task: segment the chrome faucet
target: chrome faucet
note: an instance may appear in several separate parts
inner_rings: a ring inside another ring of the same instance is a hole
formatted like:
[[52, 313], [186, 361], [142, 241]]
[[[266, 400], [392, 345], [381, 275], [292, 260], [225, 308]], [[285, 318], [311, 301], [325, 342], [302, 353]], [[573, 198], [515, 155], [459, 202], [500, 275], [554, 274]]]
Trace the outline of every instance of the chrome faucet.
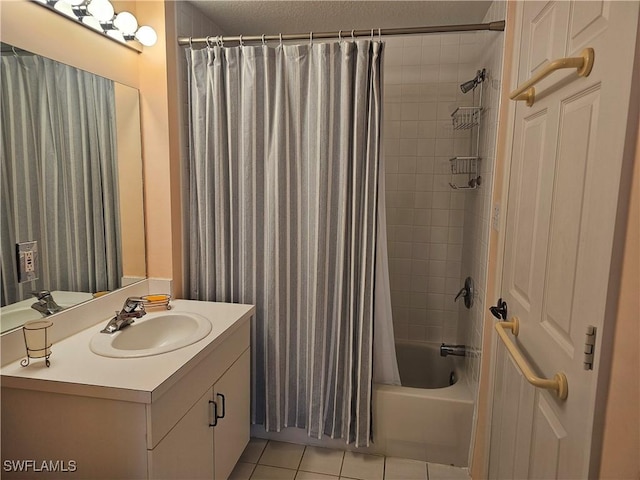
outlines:
[[54, 300], [52, 295], [50, 291], [46, 290], [40, 291], [34, 291], [30, 293], [38, 300], [30, 307], [41, 313], [45, 317], [64, 310]]
[[116, 332], [133, 323], [135, 318], [140, 318], [146, 314], [144, 306], [144, 300], [139, 297], [128, 297], [121, 311], [116, 313], [115, 317], [113, 317], [101, 332], [111, 334]]
[[449, 345], [442, 343], [440, 347], [440, 355], [445, 357], [449, 355], [460, 356], [466, 356], [466, 345]]

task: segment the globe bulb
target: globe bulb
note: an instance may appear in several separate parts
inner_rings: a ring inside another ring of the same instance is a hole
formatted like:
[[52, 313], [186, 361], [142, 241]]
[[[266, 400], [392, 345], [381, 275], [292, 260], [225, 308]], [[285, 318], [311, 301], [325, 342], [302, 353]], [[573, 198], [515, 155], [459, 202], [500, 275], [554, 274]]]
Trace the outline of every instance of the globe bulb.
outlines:
[[155, 31], [152, 27], [148, 26], [141, 26], [135, 34], [135, 38], [144, 46], [153, 46], [157, 41], [157, 35]]
[[82, 23], [100, 32], [103, 32], [103, 29], [99, 21], [95, 17], [88, 15], [81, 18]]
[[87, 9], [89, 13], [101, 22], [105, 23], [109, 21], [113, 18], [115, 12], [113, 7], [109, 0], [92, 0], [88, 5]]
[[123, 43], [127, 43], [122, 33], [118, 30], [107, 30], [105, 34], [116, 40]]
[[134, 15], [128, 12], [124, 11], [118, 14], [117, 14], [112, 24], [125, 35], [133, 35], [136, 31], [138, 27], [138, 23]]
[[77, 19], [70, 4], [60, 0], [61, 1], [57, 1], [54, 5], [54, 9], [74, 19]]

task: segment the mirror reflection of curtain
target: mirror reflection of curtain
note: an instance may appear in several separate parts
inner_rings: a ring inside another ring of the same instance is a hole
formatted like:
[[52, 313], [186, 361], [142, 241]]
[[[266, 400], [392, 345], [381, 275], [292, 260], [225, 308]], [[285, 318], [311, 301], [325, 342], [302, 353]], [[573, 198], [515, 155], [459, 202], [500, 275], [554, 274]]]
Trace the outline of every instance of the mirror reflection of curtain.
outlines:
[[[1, 101], [0, 105], [1, 223], [1, 275], [2, 306], [30, 297], [31, 290], [41, 289], [93, 292], [119, 288], [122, 272], [118, 209], [114, 82], [42, 57], [30, 55], [2, 55], [0, 69]], [[39, 260], [39, 280], [22, 284], [17, 283], [15, 243], [38, 240]]]

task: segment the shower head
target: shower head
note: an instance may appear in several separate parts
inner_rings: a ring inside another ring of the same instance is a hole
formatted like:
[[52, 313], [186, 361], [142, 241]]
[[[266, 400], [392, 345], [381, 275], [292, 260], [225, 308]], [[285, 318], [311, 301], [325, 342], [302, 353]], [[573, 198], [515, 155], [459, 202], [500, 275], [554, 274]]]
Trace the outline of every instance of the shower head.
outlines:
[[460, 88], [463, 93], [466, 93], [474, 89], [476, 86], [484, 81], [486, 73], [486, 69], [482, 69], [477, 71], [476, 76], [472, 79], [468, 81], [461, 84]]
[[460, 88], [463, 93], [467, 93], [469, 91], [473, 89], [477, 86], [476, 78], [473, 79], [468, 81], [461, 84]]

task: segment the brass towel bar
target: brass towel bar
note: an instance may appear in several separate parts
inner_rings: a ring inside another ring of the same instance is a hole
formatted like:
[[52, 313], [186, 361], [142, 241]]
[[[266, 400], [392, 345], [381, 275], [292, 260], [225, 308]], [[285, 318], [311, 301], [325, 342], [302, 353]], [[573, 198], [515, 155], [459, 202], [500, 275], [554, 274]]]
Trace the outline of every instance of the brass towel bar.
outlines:
[[568, 395], [568, 382], [564, 373], [560, 372], [556, 373], [552, 379], [541, 378], [536, 376], [517, 347], [510, 339], [507, 335], [505, 330], [510, 329], [513, 335], [517, 336], [519, 332], [519, 320], [516, 316], [509, 321], [496, 322], [495, 328], [499, 336], [523, 375], [529, 383], [536, 387], [553, 390], [560, 399], [565, 400]]
[[569, 57], [557, 59], [552, 61], [547, 65], [543, 69], [510, 93], [510, 99], [518, 101], [526, 101], [526, 106], [533, 106], [535, 99], [535, 88], [533, 86], [552, 73], [557, 70], [569, 68], [576, 68], [579, 76], [584, 77], [588, 76], [592, 69], [594, 61], [594, 52], [593, 48], [586, 48], [581, 53], [579, 57]]

